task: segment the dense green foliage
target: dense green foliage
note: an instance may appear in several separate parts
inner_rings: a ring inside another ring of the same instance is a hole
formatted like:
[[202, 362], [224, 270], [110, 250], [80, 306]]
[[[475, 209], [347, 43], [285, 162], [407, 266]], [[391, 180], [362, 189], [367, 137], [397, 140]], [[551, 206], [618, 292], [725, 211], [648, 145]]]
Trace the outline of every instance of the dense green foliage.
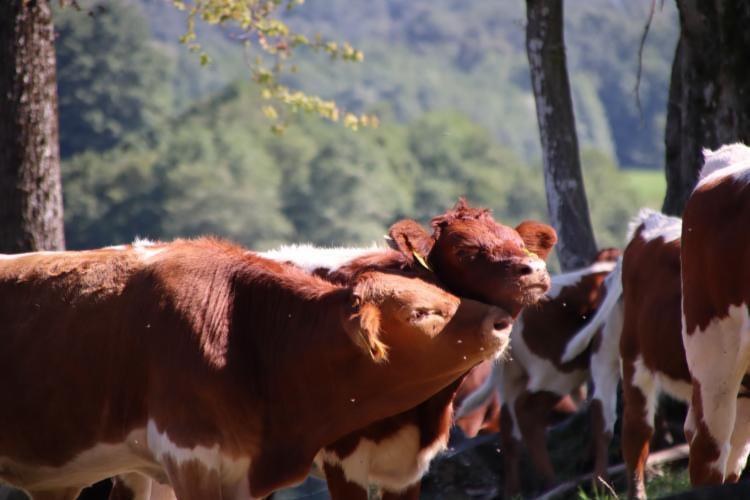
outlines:
[[[63, 171], [66, 206], [67, 240], [71, 248], [89, 247], [130, 241], [136, 236], [163, 238], [211, 233], [231, 238], [255, 248], [266, 248], [284, 241], [309, 241], [321, 244], [345, 244], [378, 242], [389, 224], [401, 217], [412, 217], [424, 222], [452, 205], [459, 196], [465, 196], [474, 204], [492, 207], [498, 219], [511, 225], [527, 218], [545, 219], [544, 194], [540, 168], [526, 166], [514, 153], [493, 143], [488, 133], [462, 115], [451, 113], [431, 113], [407, 126], [391, 123], [378, 129], [342, 134], [340, 129], [313, 119], [303, 120], [281, 138], [271, 133], [257, 111], [260, 99], [254, 90], [238, 83], [211, 100], [199, 104], [161, 129], [137, 136], [105, 154], [91, 152], [66, 160]], [[584, 153], [584, 167], [590, 193], [606, 192], [606, 196], [592, 196], [592, 213], [602, 245], [621, 244], [626, 221], [638, 206], [638, 198], [611, 161], [599, 153]]]
[[57, 34], [56, 48], [58, 63], [58, 95], [60, 119], [60, 145], [62, 158], [89, 149], [102, 151], [112, 147], [128, 132], [156, 126], [172, 112], [173, 105], [168, 77], [173, 73], [172, 62], [151, 38], [149, 29], [137, 12], [118, 3], [110, 3], [104, 8], [96, 10], [89, 15], [71, 8], [59, 9], [55, 18]]
[[[534, 161], [541, 155], [524, 45], [525, 2], [460, 2], [453, 0], [391, 0], [373, 3], [362, 0], [307, 0], [304, 5], [289, 12], [288, 25], [311, 37], [316, 32], [350, 41], [366, 52], [363, 65], [331, 64], [322, 56], [311, 57], [304, 50], [289, 62], [299, 65], [298, 73], [287, 76], [282, 82], [335, 101], [343, 107], [357, 112], [388, 109], [383, 118], [410, 122], [426, 112], [451, 109], [463, 113], [488, 130], [493, 138], [528, 161]], [[579, 135], [583, 147], [601, 150], [622, 166], [660, 167], [663, 162], [663, 131], [670, 66], [677, 37], [676, 13], [672, 3], [667, 2], [658, 10], [643, 52], [643, 75], [640, 87], [643, 115], [638, 114], [634, 92], [637, 70], [637, 52], [650, 1], [592, 0], [584, 2], [566, 2], [566, 41]], [[206, 71], [200, 66], [198, 58], [177, 41], [186, 29], [185, 14], [174, 9], [169, 2], [134, 0], [130, 4], [142, 12], [162, 52], [167, 54], [177, 69], [168, 80], [172, 83], [176, 110], [186, 109], [194, 98], [203, 97], [240, 78], [249, 79], [255, 52], [246, 52], [235, 34], [198, 25], [197, 37], [213, 62]], [[121, 23], [118, 29], [135, 31], [136, 22]], [[88, 51], [98, 45], [86, 44]]]

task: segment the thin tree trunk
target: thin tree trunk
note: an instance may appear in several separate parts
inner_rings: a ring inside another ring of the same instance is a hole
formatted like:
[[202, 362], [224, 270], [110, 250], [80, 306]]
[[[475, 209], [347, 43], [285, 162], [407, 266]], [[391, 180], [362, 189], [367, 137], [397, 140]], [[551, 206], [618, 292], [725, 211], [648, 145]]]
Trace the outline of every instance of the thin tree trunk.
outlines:
[[558, 233], [557, 253], [563, 270], [569, 270], [589, 264], [596, 254], [596, 245], [593, 233], [581, 170], [579, 153], [571, 95], [566, 63], [563, 33], [563, 0], [527, 0], [526, 46], [536, 107], [543, 157], [545, 185], [550, 221]]
[[750, 77], [750, 3], [733, 0], [718, 0], [711, 2], [696, 0], [677, 0], [680, 17], [680, 37], [674, 59], [670, 86], [667, 122], [665, 131], [667, 191], [662, 211], [679, 216], [694, 186], [703, 163], [702, 148], [714, 149], [723, 144], [750, 141], [750, 92], [747, 87]]
[[54, 38], [51, 8], [46, 0], [0, 0], [0, 251], [9, 253], [45, 249], [62, 249], [64, 245], [59, 157]]

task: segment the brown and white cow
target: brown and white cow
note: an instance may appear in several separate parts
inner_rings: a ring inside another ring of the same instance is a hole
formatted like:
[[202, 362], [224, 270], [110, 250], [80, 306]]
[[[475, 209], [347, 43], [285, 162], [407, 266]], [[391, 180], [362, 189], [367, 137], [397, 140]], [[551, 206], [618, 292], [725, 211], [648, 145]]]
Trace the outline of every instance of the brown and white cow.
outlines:
[[[461, 199], [455, 207], [431, 221], [433, 232], [429, 233], [413, 220], [403, 220], [393, 225], [389, 231], [391, 249], [321, 249], [308, 246], [287, 247], [263, 254], [276, 260], [293, 263], [335, 282], [347, 283], [364, 271], [401, 269], [434, 277], [452, 293], [500, 306], [516, 314], [526, 305], [536, 302], [549, 287], [549, 278], [544, 261], [556, 241], [555, 231], [547, 225], [530, 221], [523, 222], [515, 229], [496, 223], [488, 209], [472, 208]], [[385, 498], [419, 498], [419, 479], [426, 473], [432, 459], [446, 446], [452, 421], [452, 400], [461, 380], [457, 378], [454, 383], [412, 409], [370, 425], [336, 442], [329, 443], [320, 453], [316, 462], [324, 470], [332, 498], [345, 500], [366, 498], [370, 486], [380, 487]], [[456, 344], [457, 353], [466, 347]]]
[[27, 491], [36, 499], [73, 499], [84, 485], [116, 474], [139, 473], [172, 485], [178, 499], [263, 497], [275, 489], [303, 480], [320, 448], [372, 422], [412, 407], [448, 385], [478, 362], [493, 356], [506, 343], [511, 317], [499, 308], [456, 297], [425, 281], [395, 273], [364, 272], [348, 287], [309, 275], [295, 266], [274, 262], [223, 241], [203, 239], [148, 246], [131, 246], [80, 252], [44, 252], [0, 257], [0, 392], [13, 401], [0, 407], [0, 479]]
[[690, 444], [690, 481], [696, 485], [736, 481], [745, 465], [750, 449], [750, 399], [739, 396], [743, 380], [750, 368], [750, 148], [742, 144], [725, 145], [715, 151], [704, 150], [705, 162], [697, 185], [687, 203], [683, 215], [681, 260], [682, 264], [683, 316], [682, 336], [692, 380], [692, 397], [685, 428]]
[[535, 467], [547, 485], [552, 485], [555, 475], [546, 447], [545, 432], [551, 410], [567, 395], [582, 385], [589, 377], [590, 353], [587, 349], [570, 362], [561, 361], [568, 342], [595, 313], [603, 295], [602, 282], [614, 267], [619, 251], [608, 249], [600, 252], [595, 262], [589, 267], [553, 277], [551, 290], [537, 306], [525, 309], [514, 325], [511, 337], [510, 359], [496, 365], [492, 376], [484, 386], [466, 400], [456, 415], [461, 416], [472, 410], [497, 388], [503, 402], [500, 427], [505, 473], [505, 494], [509, 497], [520, 492], [519, 449], [521, 440], [525, 443]]
[[[601, 357], [591, 362], [594, 386], [611, 388], [612, 394], [603, 395], [602, 399], [613, 403], [616, 399], [616, 385], [611, 383], [614, 368], [620, 359], [622, 366], [623, 408], [621, 447], [627, 469], [628, 497], [645, 498], [644, 471], [649, 452], [649, 443], [654, 431], [654, 421], [659, 395], [663, 393], [682, 401], [688, 401], [690, 397], [690, 378], [681, 337], [681, 301], [680, 248], [681, 220], [649, 209], [643, 209], [630, 225], [628, 242], [621, 261], [608, 279], [607, 296], [595, 317], [571, 344], [579, 344], [578, 348], [571, 348], [568, 357], [580, 351], [586, 343], [592, 340], [602, 324], [606, 324], [603, 342], [619, 349], [606, 351], [610, 358]], [[616, 418], [614, 405], [608, 405], [603, 420], [613, 422]], [[609, 442], [610, 434], [604, 438]]]

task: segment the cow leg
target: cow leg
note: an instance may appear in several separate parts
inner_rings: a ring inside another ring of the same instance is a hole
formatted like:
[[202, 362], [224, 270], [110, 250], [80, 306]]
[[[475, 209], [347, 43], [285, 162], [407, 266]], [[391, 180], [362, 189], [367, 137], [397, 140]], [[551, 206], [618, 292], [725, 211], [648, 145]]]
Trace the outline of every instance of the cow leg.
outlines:
[[327, 483], [330, 496], [332, 500], [368, 500], [368, 490], [359, 484], [349, 481], [346, 477], [343, 470], [340, 466], [331, 464], [324, 462], [323, 469]]
[[546, 443], [546, 431], [548, 416], [553, 408], [562, 397], [549, 391], [538, 391], [536, 392], [524, 392], [516, 401], [515, 405], [516, 421], [535, 468], [542, 478], [547, 489], [555, 483], [554, 468], [548, 453]]
[[421, 488], [421, 484], [422, 483], [418, 482], [408, 487], [406, 490], [397, 493], [384, 490], [381, 497], [381, 500], [419, 500], [420, 496]]
[[521, 490], [520, 471], [520, 433], [515, 425], [509, 408], [510, 404], [505, 404], [501, 406], [500, 425], [501, 451], [503, 458], [504, 486], [505, 498], [511, 498], [519, 494]]
[[731, 447], [730, 443], [737, 413], [737, 395], [750, 358], [750, 345], [748, 341], [747, 310], [731, 312], [728, 317], [711, 321], [704, 331], [697, 330], [688, 335], [683, 330], [683, 337], [688, 365], [693, 379], [691, 406], [696, 424], [696, 432], [691, 444], [689, 468], [692, 485], [718, 484], [723, 482]]
[[727, 464], [727, 482], [737, 482], [741, 474], [745, 467], [750, 450], [750, 399], [743, 397], [737, 401], [737, 409], [734, 429], [731, 439], [731, 449]]
[[634, 361], [623, 359], [623, 400], [624, 404], [621, 445], [624, 460], [627, 468], [628, 498], [645, 498], [645, 467], [649, 452], [649, 443], [654, 430], [653, 425], [656, 406], [656, 387], [653, 375], [643, 364], [642, 359], [638, 358]]

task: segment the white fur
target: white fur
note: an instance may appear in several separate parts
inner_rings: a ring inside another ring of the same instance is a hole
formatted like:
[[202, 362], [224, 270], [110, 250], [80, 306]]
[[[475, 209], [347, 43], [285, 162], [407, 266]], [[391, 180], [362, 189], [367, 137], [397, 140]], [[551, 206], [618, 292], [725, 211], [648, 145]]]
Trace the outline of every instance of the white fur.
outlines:
[[681, 234], [682, 222], [680, 218], [669, 216], [655, 210], [648, 208], [642, 208], [636, 217], [631, 220], [628, 225], [627, 242], [631, 242], [637, 229], [642, 225], [644, 226], [640, 234], [646, 242], [662, 237], [666, 243], [680, 238]]
[[605, 428], [604, 430], [612, 435], [617, 417], [617, 389], [621, 374], [621, 366], [619, 348], [620, 340], [624, 318], [624, 309], [622, 300], [618, 300], [612, 308], [602, 329], [602, 339], [596, 352], [592, 353], [590, 364], [591, 377], [594, 381], [594, 391], [592, 398], [601, 402]]
[[219, 444], [208, 447], [199, 445], [189, 449], [180, 447], [173, 443], [166, 432], [159, 432], [154, 421], [149, 419], [147, 426], [148, 447], [156, 458], [161, 464], [170, 459], [180, 465], [188, 461], [196, 461], [200, 463], [209, 471], [218, 471], [223, 484], [230, 484], [242, 481], [246, 477], [250, 464], [249, 457], [233, 458], [222, 453]]
[[385, 250], [385, 248], [374, 244], [369, 247], [359, 248], [336, 247], [332, 248], [316, 247], [309, 244], [284, 245], [277, 249], [259, 253], [261, 257], [280, 262], [289, 262], [311, 273], [316, 269], [322, 268], [330, 271], [334, 271], [361, 256]]
[[420, 431], [415, 425], [409, 425], [402, 428], [395, 434], [377, 443], [367, 439], [362, 439], [353, 453], [342, 459], [335, 453], [321, 450], [316, 458], [316, 463], [324, 462], [341, 467], [347, 480], [357, 484], [366, 490], [372, 484], [393, 492], [401, 492], [419, 480], [426, 472], [432, 459], [446, 447], [448, 436], [443, 436], [424, 449], [420, 449]]
[[606, 272], [607, 273], [611, 272], [615, 266], [615, 262], [597, 262], [587, 267], [566, 273], [552, 276], [550, 289], [546, 295], [550, 298], [554, 298], [559, 295], [563, 288], [575, 285], [583, 278], [591, 274]]
[[727, 464], [731, 450], [730, 439], [734, 428], [737, 408], [737, 395], [743, 376], [750, 366], [750, 317], [748, 311], [748, 304], [730, 305], [726, 316], [712, 319], [703, 332], [698, 328], [690, 334], [685, 330], [684, 311], [682, 336], [688, 365], [692, 375], [700, 384], [700, 395], [704, 412], [703, 419], [710, 435], [716, 442], [720, 452], [719, 458], [709, 465], [722, 475], [726, 473]]
[[713, 151], [707, 149], [703, 149], [704, 165], [700, 172], [698, 186], [709, 183], [718, 178], [736, 174], [744, 171], [750, 169], [750, 148], [743, 144], [739, 143], [724, 145], [718, 149]]
[[588, 375], [588, 370], [576, 370], [572, 372], [560, 372], [552, 361], [538, 356], [529, 349], [523, 338], [523, 320], [519, 317], [514, 326], [510, 346], [512, 359], [507, 363], [519, 363], [527, 374], [526, 390], [530, 392], [545, 391], [554, 392], [562, 397], [583, 383]]
[[33, 256], [52, 255], [58, 255], [62, 252], [54, 251], [40, 251], [36, 252], [31, 252], [15, 254], [0, 254], [0, 260], [12, 260], [27, 257]]
[[649, 426], [653, 428], [657, 401], [657, 385], [652, 371], [645, 366], [642, 356], [638, 355], [634, 362], [634, 370], [631, 383], [634, 387], [639, 389], [645, 400], [645, 411], [646, 409], [645, 421]]
[[[84, 486], [125, 471], [139, 471], [144, 474], [158, 475], [159, 467], [146, 447], [146, 433], [144, 429], [133, 430], [122, 443], [100, 443], [80, 453], [68, 462], [58, 467], [23, 464], [4, 457], [0, 457], [0, 471], [7, 475], [18, 486], [27, 491], [38, 491], [62, 489]], [[18, 477], [21, 483], [16, 483]]]
[[610, 274], [603, 280], [606, 287], [606, 293], [605, 297], [593, 318], [572, 337], [568, 342], [561, 358], [561, 362], [570, 362], [582, 352], [586, 349], [596, 333], [602, 325], [609, 321], [610, 316], [613, 312], [616, 305], [620, 302], [620, 298], [622, 294], [621, 272], [622, 264], [621, 256], [613, 265]]

